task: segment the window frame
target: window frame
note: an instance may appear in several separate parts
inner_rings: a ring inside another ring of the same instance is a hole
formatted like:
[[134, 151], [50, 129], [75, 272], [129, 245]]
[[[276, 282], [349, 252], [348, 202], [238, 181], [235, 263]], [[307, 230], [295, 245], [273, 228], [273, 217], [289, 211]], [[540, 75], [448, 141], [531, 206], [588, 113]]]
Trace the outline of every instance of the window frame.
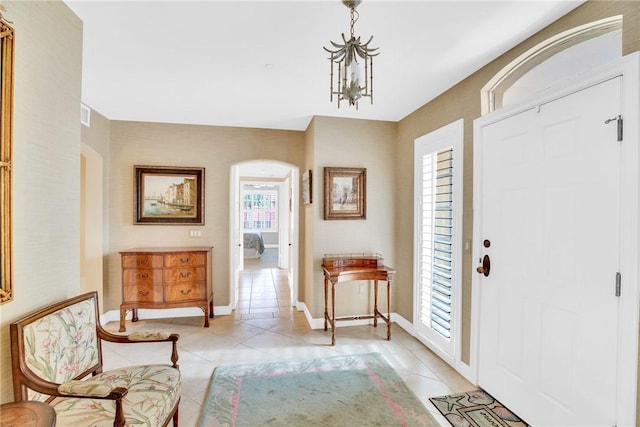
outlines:
[[[414, 143], [414, 256], [413, 283], [414, 306], [413, 321], [416, 338], [422, 342], [444, 360], [455, 367], [461, 365], [462, 321], [462, 266], [464, 249], [463, 242], [463, 206], [464, 120], [460, 119], [452, 123], [416, 139]], [[428, 325], [421, 326], [421, 294], [422, 290], [421, 277], [422, 219], [422, 186], [423, 181], [422, 164], [423, 156], [442, 151], [452, 147], [453, 153], [452, 165], [453, 171], [453, 197], [452, 222], [453, 226], [452, 235], [452, 271], [451, 288], [452, 292], [451, 307], [451, 338], [448, 340], [433, 331], [428, 331]], [[423, 333], [426, 328], [428, 333]]]

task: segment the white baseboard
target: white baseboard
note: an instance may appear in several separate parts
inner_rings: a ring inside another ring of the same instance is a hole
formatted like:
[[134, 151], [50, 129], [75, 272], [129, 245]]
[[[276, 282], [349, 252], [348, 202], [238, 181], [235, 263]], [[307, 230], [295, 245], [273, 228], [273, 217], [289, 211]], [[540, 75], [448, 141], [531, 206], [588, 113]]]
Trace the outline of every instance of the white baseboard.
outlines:
[[[304, 311], [306, 319], [311, 329], [324, 329], [324, 317], [318, 318], [313, 318], [305, 303], [300, 302], [296, 305], [299, 311]], [[344, 320], [336, 323], [336, 328], [342, 327], [364, 325], [372, 324], [374, 319], [358, 319], [356, 320]], [[391, 313], [391, 318], [392, 322], [397, 322], [402, 328], [406, 330], [406, 326], [411, 324], [395, 313]]]
[[398, 324], [398, 326], [399, 326], [412, 336], [415, 336], [414, 328], [413, 324], [400, 315], [396, 313], [391, 313], [391, 318], [393, 322]]
[[[138, 317], [140, 320], [149, 319], [167, 319], [185, 317], [195, 317], [204, 315], [202, 310], [196, 307], [189, 307], [185, 308], [165, 309], [138, 309]], [[295, 304], [297, 311], [303, 311], [307, 321], [311, 329], [324, 329], [324, 318], [315, 318], [312, 316], [304, 302], [298, 302]], [[391, 313], [392, 322], [396, 323], [413, 336], [413, 325], [401, 316], [396, 313]], [[356, 320], [344, 320], [336, 323], [336, 328], [343, 327], [373, 324], [373, 319], [358, 319]], [[115, 322], [119, 321], [119, 310], [111, 310], [101, 315], [101, 323]], [[214, 306], [214, 315], [230, 315], [233, 311], [231, 306]], [[132, 313], [128, 312], [126, 316], [126, 320], [131, 320]]]
[[477, 385], [477, 380], [475, 372], [475, 370], [473, 370], [471, 366], [459, 360], [458, 365], [454, 367], [457, 372], [464, 377], [470, 382], [475, 385]]

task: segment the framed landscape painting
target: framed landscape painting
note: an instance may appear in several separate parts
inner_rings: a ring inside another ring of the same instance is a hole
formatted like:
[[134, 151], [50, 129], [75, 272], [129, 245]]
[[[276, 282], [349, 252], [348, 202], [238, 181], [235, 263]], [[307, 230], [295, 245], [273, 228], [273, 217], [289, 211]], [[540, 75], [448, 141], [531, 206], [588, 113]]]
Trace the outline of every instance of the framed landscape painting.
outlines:
[[366, 219], [366, 168], [361, 168], [324, 167], [324, 220], [345, 219]]
[[189, 167], [142, 166], [134, 165], [135, 191], [134, 224], [173, 224], [204, 225], [204, 168]]

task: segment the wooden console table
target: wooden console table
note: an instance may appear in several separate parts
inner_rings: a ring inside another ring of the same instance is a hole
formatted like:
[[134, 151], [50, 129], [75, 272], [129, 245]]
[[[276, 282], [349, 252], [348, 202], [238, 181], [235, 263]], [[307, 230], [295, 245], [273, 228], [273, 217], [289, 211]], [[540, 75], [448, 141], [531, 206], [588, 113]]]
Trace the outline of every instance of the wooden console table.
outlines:
[[49, 405], [45, 403], [37, 401], [22, 401], [18, 402], [13, 402], [0, 405], [0, 427], [51, 427], [55, 426], [56, 420], [56, 414], [54, 409]]
[[[384, 265], [383, 258], [377, 254], [372, 255], [355, 256], [345, 255], [327, 256], [323, 258], [324, 286], [324, 299], [325, 303], [324, 316], [324, 331], [328, 330], [328, 324], [331, 324], [332, 332], [331, 346], [335, 345], [335, 337], [336, 321], [345, 320], [373, 319], [373, 326], [377, 327], [378, 316], [387, 323], [387, 340], [391, 340], [390, 302], [391, 292], [391, 282], [396, 271], [389, 267]], [[372, 315], [359, 316], [335, 317], [335, 286], [339, 283], [357, 280], [374, 280], [374, 307]], [[387, 315], [382, 314], [378, 309], [378, 284], [380, 280], [387, 281]], [[331, 282], [331, 316], [328, 312], [328, 286]]]
[[166, 248], [136, 248], [120, 252], [122, 264], [122, 303], [120, 307], [120, 332], [126, 331], [125, 322], [126, 311], [132, 310], [132, 321], [138, 321], [137, 309], [141, 308], [146, 309], [159, 309], [193, 307], [200, 307], [204, 313], [204, 327], [209, 327], [209, 318], [213, 318], [213, 296], [211, 274], [211, 253], [212, 247], [182, 247]]

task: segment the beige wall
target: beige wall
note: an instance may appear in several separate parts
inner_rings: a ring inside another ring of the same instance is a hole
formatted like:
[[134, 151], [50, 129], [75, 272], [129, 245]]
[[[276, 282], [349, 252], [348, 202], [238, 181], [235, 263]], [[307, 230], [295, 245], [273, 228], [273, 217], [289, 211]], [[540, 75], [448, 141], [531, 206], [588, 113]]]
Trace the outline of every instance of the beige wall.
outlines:
[[82, 22], [61, 2], [5, 2], [6, 18], [12, 22], [15, 29], [15, 82], [13, 190], [14, 198], [13, 237], [15, 300], [0, 306], [0, 403], [13, 400], [9, 337], [9, 323], [29, 312], [48, 304], [78, 294], [80, 290], [79, 233], [80, 117], [82, 39]]
[[[315, 117], [312, 125], [313, 153], [313, 204], [306, 209], [307, 220], [312, 224], [312, 243], [308, 245], [307, 264], [312, 270], [307, 272], [307, 287], [305, 295], [307, 306], [314, 317], [322, 317], [324, 307], [322, 261], [324, 254], [339, 253], [381, 253], [388, 265], [395, 266], [394, 249], [396, 243], [394, 231], [395, 216], [394, 199], [397, 191], [395, 157], [396, 123], [324, 117]], [[366, 208], [366, 220], [324, 220], [323, 185], [324, 167], [357, 167], [366, 168]], [[371, 307], [370, 288], [360, 292], [360, 285], [342, 287], [338, 293], [336, 312], [337, 316], [370, 313]], [[386, 298], [381, 298], [380, 303], [385, 304]]]
[[[321, 317], [323, 310], [321, 263], [323, 254], [341, 252], [381, 252], [392, 266], [395, 243], [393, 230], [394, 218], [393, 200], [395, 188], [395, 153], [396, 123], [316, 117], [306, 132], [262, 130], [256, 129], [113, 121], [110, 130], [111, 148], [109, 233], [108, 270], [105, 291], [105, 311], [116, 310], [121, 302], [120, 251], [133, 247], [148, 246], [178, 246], [213, 245], [213, 280], [216, 306], [229, 304], [229, 210], [230, 166], [241, 161], [265, 159], [284, 161], [298, 166], [301, 172], [306, 168], [313, 170], [313, 205], [301, 205], [301, 259], [299, 297], [307, 306], [314, 317]], [[205, 204], [205, 222], [202, 239], [188, 238], [188, 230], [201, 227], [133, 225], [133, 168], [135, 164], [154, 165], [199, 166], [206, 167]], [[367, 167], [368, 200], [366, 221], [326, 221], [322, 220], [323, 204], [323, 166]], [[342, 311], [368, 312], [367, 298], [352, 298], [345, 295], [343, 301], [355, 300], [362, 302]]]
[[[591, 1], [584, 4], [492, 62], [399, 122], [397, 150], [398, 187], [406, 190], [399, 191], [395, 203], [403, 215], [403, 220], [396, 223], [396, 232], [398, 241], [396, 254], [398, 273], [396, 283], [398, 306], [398, 311], [405, 319], [412, 319], [411, 305], [404, 302], [412, 301], [413, 215], [411, 210], [406, 210], [405, 206], [413, 206], [413, 141], [418, 137], [426, 134], [460, 118], [464, 118], [464, 186], [463, 239], [470, 242], [473, 234], [472, 223], [473, 166], [472, 162], [473, 142], [472, 138], [473, 120], [480, 116], [480, 90], [495, 74], [519, 55], [552, 36], [568, 29], [603, 18], [623, 14], [623, 55], [640, 50], [640, 9], [637, 2], [595, 2]], [[471, 276], [475, 269], [469, 253], [465, 253], [463, 259], [463, 360], [468, 363], [470, 347]]]
[[[118, 309], [121, 299], [121, 279], [119, 251], [135, 247], [162, 246], [213, 246], [212, 262], [215, 305], [229, 305], [229, 232], [230, 228], [229, 207], [231, 166], [239, 162], [266, 159], [284, 162], [304, 168], [304, 132], [223, 127], [113, 121], [110, 129], [111, 146], [110, 157], [110, 200], [109, 223], [108, 279], [105, 288], [105, 311]], [[205, 226], [133, 225], [134, 165], [150, 165], [200, 167], [205, 167]], [[201, 229], [203, 238], [189, 238], [190, 229]]]
[[102, 215], [104, 223], [103, 232], [103, 241], [104, 253], [108, 250], [109, 235], [107, 226], [108, 222], [109, 204], [109, 197], [108, 199], [110, 184], [110, 131], [111, 121], [96, 111], [91, 111], [91, 118], [89, 127], [81, 125], [81, 139], [83, 147], [87, 147], [102, 159], [102, 192], [103, 206]]
[[304, 301], [309, 307], [313, 307], [314, 303], [313, 299], [314, 295], [313, 264], [314, 220], [314, 210], [316, 205], [322, 201], [317, 182], [322, 178], [314, 168], [314, 150], [315, 119], [312, 119], [305, 133], [305, 157], [304, 168], [301, 172], [301, 176], [307, 169], [312, 171], [312, 180], [311, 191], [312, 203], [307, 205], [302, 204], [300, 211], [300, 237], [299, 241], [301, 250], [299, 254], [300, 274], [299, 290], [298, 297], [300, 301]]
[[102, 209], [103, 205], [102, 177], [103, 165], [102, 157], [95, 150], [82, 143], [80, 161], [80, 219], [79, 223], [80, 235], [80, 292], [87, 292], [94, 291], [98, 292], [99, 308], [102, 312], [103, 264], [103, 213]]
[[90, 126], [81, 125], [81, 150], [82, 154], [81, 187], [81, 285], [82, 291], [96, 290], [99, 295], [100, 310], [104, 313], [104, 285], [108, 283], [107, 266], [109, 247], [109, 233], [108, 224], [110, 200], [108, 196], [110, 187], [110, 120], [95, 111], [90, 112]]

